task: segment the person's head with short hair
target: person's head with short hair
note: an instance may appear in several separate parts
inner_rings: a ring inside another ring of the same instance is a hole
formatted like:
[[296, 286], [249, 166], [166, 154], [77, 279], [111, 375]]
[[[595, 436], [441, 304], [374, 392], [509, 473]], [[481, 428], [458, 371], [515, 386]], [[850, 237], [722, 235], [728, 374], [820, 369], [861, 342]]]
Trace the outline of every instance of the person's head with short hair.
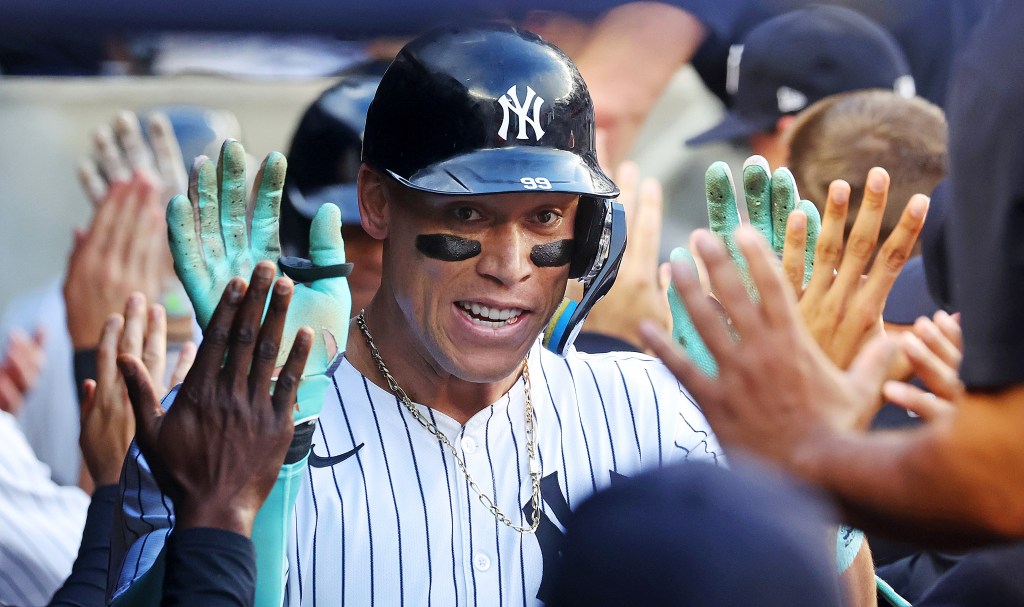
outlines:
[[891, 179], [887, 205], [878, 242], [884, 241], [898, 223], [901, 214], [911, 196], [917, 193], [930, 194], [948, 172], [947, 129], [944, 114], [940, 108], [919, 97], [906, 98], [887, 90], [868, 90], [835, 95], [817, 102], [799, 115], [788, 133], [789, 163], [802, 197], [809, 199], [823, 212], [829, 185], [834, 179], [843, 179], [852, 186], [846, 230], [848, 235], [863, 195], [867, 172], [876, 165], [885, 168]]
[[797, 113], [826, 96], [849, 91], [884, 87], [907, 97], [915, 95], [914, 81], [904, 53], [892, 35], [875, 22], [853, 10], [837, 6], [811, 6], [786, 13], [767, 20], [753, 28], [744, 38], [742, 44], [733, 46], [730, 51], [726, 85], [732, 101], [730, 110], [718, 125], [686, 141], [690, 145], [719, 140], [749, 140], [753, 152], [766, 158], [773, 167], [787, 165], [783, 136]]
[[[404, 358], [429, 368], [433, 383], [456, 380], [480, 386], [516, 377], [527, 354], [556, 312], [568, 310], [567, 318], [589, 308], [587, 297], [611, 285], [625, 236], [611, 237], [610, 225], [625, 226], [621, 208], [610, 201], [619, 191], [596, 161], [593, 103], [577, 68], [563, 52], [535, 35], [507, 25], [437, 29], [408, 43], [385, 72], [367, 114], [358, 187], [361, 222], [368, 235], [383, 241], [383, 272], [380, 290], [365, 311], [369, 329], [393, 340], [383, 358]], [[579, 307], [562, 302], [567, 279], [591, 275]], [[573, 322], [548, 333], [572, 335]]]

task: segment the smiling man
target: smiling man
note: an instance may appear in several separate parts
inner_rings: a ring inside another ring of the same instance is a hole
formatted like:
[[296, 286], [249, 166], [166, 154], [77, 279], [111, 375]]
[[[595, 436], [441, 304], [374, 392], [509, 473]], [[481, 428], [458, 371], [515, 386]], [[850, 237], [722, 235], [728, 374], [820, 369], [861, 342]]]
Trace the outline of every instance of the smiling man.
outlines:
[[[383, 244], [381, 289], [347, 328], [347, 347], [327, 370], [330, 380], [312, 436], [312, 450], [288, 529], [287, 595], [288, 605], [341, 604], [536, 605], [547, 595], [566, 517], [583, 499], [617, 479], [685, 459], [717, 462], [720, 450], [700, 410], [660, 361], [636, 353], [581, 356], [570, 345], [588, 310], [613, 282], [625, 242], [623, 209], [612, 200], [619, 191], [596, 163], [592, 100], [575, 66], [561, 51], [533, 35], [510, 27], [436, 30], [409, 43], [385, 73], [367, 115], [358, 188], [362, 227]], [[134, 544], [123, 561], [114, 594], [120, 594], [148, 568], [174, 514], [157, 498], [136, 497], [126, 492], [126, 516], [145, 511], [146, 526], [127, 522]], [[323, 209], [313, 221], [312, 273], [322, 276], [340, 268], [314, 242]], [[265, 162], [254, 218], [272, 205], [274, 159]], [[294, 303], [289, 311], [290, 326], [318, 325], [319, 319]], [[569, 277], [584, 281], [582, 301], [562, 301]], [[266, 243], [267, 223], [253, 220], [251, 251]], [[182, 254], [178, 272], [186, 279], [204, 262]], [[202, 243], [205, 252], [217, 237], [208, 233], [175, 242]], [[229, 243], [231, 221], [221, 203], [223, 240]], [[238, 175], [222, 173], [222, 192]], [[125, 478], [132, 479], [137, 464], [130, 459]], [[300, 418], [310, 419], [300, 393]], [[260, 578], [277, 573], [263, 567]], [[274, 604], [261, 595], [256, 604]]]

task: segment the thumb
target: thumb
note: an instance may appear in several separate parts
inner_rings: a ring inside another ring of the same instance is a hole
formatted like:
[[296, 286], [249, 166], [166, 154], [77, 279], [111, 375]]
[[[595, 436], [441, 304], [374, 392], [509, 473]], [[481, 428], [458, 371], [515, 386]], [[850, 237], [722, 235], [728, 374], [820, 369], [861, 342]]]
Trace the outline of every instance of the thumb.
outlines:
[[163, 412], [153, 386], [152, 380], [144, 364], [138, 357], [128, 354], [122, 354], [117, 357], [117, 364], [124, 381], [136, 420], [137, 437], [141, 446], [145, 445], [147, 452], [150, 446], [154, 445]]
[[95, 380], [91, 379], [85, 379], [82, 384], [84, 397], [81, 406], [81, 418], [84, 420], [90, 416], [95, 404], [95, 393], [97, 384]]
[[880, 395], [883, 384], [888, 379], [890, 367], [897, 362], [900, 351], [897, 341], [893, 338], [881, 334], [867, 342], [854, 359], [846, 372], [856, 386], [870, 393]]

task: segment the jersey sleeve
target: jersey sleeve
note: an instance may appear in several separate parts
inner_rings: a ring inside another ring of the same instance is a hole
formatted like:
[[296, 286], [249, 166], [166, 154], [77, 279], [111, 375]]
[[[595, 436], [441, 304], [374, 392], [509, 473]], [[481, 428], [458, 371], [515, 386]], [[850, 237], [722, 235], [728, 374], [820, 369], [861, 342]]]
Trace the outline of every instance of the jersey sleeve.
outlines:
[[[110, 566], [107, 586], [108, 602], [115, 600], [152, 568], [161, 552], [174, 525], [174, 511], [172, 502], [159, 488], [144, 457], [134, 440], [130, 446], [120, 480], [121, 498], [115, 517], [111, 539]], [[177, 393], [177, 386], [162, 400], [163, 409], [168, 409]]]

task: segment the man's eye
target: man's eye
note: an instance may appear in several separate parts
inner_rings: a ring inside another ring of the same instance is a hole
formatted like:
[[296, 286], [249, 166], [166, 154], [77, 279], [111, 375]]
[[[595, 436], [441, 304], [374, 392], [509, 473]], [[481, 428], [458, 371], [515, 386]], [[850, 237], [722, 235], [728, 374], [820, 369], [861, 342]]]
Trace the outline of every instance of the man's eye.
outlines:
[[481, 216], [476, 210], [470, 207], [460, 207], [455, 210], [455, 216], [459, 219], [464, 221], [468, 221], [477, 219]]
[[543, 224], [548, 224], [553, 223], [557, 221], [559, 217], [555, 212], [551, 211], [543, 211], [537, 214], [537, 221]]

